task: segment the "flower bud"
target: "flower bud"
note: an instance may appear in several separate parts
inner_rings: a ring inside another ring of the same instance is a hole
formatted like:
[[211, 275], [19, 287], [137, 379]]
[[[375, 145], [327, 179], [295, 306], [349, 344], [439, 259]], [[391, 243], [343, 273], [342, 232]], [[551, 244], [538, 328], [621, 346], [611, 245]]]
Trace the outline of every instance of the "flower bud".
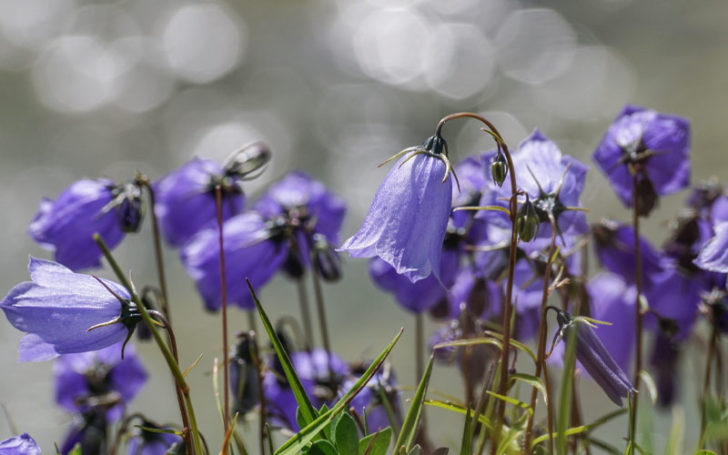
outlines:
[[444, 138], [438, 135], [434, 135], [425, 140], [423, 147], [425, 150], [434, 154], [443, 154], [447, 155], [447, 143]]
[[491, 172], [494, 182], [501, 187], [507, 176], [508, 170], [508, 166], [507, 161], [503, 153], [499, 150], [491, 163]]
[[647, 217], [656, 206], [658, 201], [658, 195], [655, 190], [654, 186], [647, 176], [641, 176], [638, 180], [636, 188], [635, 188], [637, 200], [637, 209], [639, 216]]
[[338, 281], [341, 277], [341, 261], [339, 255], [329, 243], [324, 235], [320, 234], [314, 234], [313, 257], [313, 265], [323, 279], [329, 282], [333, 282]]
[[535, 208], [528, 198], [526, 201], [521, 207], [518, 212], [516, 221], [517, 225], [516, 226], [519, 238], [523, 241], [530, 242], [538, 233], [540, 225], [540, 220]]
[[271, 157], [271, 152], [267, 145], [262, 142], [258, 141], [247, 145], [229, 155], [224, 163], [225, 174], [229, 176], [245, 177], [260, 169], [270, 161]]

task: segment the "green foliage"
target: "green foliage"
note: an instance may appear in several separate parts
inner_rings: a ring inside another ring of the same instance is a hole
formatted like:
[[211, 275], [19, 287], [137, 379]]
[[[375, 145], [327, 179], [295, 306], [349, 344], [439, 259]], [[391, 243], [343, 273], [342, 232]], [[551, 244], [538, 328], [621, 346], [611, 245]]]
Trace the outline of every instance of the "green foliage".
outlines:
[[395, 444], [395, 450], [399, 453], [404, 449], [405, 454], [409, 451], [415, 438], [425, 399], [427, 387], [431, 376], [434, 357], [431, 355], [428, 362], [408, 412], [403, 423], [402, 427]]

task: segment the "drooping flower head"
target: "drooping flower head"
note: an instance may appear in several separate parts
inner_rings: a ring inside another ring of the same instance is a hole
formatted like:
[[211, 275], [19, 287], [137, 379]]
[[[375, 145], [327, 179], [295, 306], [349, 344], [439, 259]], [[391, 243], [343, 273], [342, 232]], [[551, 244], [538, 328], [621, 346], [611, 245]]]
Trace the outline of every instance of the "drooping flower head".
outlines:
[[109, 248], [113, 248], [121, 242], [125, 232], [135, 232], [140, 226], [142, 214], [141, 191], [138, 185], [131, 183], [117, 185], [109, 179], [84, 179], [74, 183], [62, 192], [55, 201], [48, 199], [42, 201], [38, 212], [28, 228], [30, 236], [43, 247], [53, 251], [55, 260], [74, 270], [78, 270], [100, 266], [101, 250], [92, 238], [95, 233], [99, 234]]
[[97, 351], [62, 355], [54, 364], [55, 388], [55, 398], [57, 403], [70, 412], [84, 414], [94, 409], [98, 412], [105, 412], [108, 421], [114, 421], [121, 417], [127, 404], [136, 396], [146, 381], [148, 375], [131, 345], [126, 347], [124, 358], [121, 358], [121, 345], [113, 345]]
[[260, 391], [258, 381], [258, 371], [253, 360], [253, 350], [256, 349], [254, 334], [245, 332], [238, 335], [238, 342], [235, 348], [234, 353], [230, 360], [230, 385], [233, 403], [233, 412], [236, 412], [243, 416], [254, 408], [260, 402]]
[[[223, 223], [223, 245], [225, 257], [226, 285], [228, 302], [244, 309], [252, 309], [254, 304], [245, 280], [249, 279], [252, 285], [256, 290], [268, 282], [285, 261], [288, 251], [286, 242], [279, 241], [276, 232], [276, 227], [255, 212], [248, 212], [231, 218]], [[181, 258], [187, 272], [195, 281], [206, 307], [210, 311], [217, 311], [221, 306], [221, 286], [218, 227], [213, 225], [202, 230], [190, 240], [180, 252]]]
[[310, 262], [311, 249], [313, 251], [316, 265], [324, 278], [332, 278], [339, 274], [338, 258], [331, 245], [338, 245], [339, 240], [338, 236], [346, 211], [345, 202], [327, 189], [325, 185], [301, 171], [293, 171], [270, 187], [266, 193], [255, 203], [254, 209], [266, 219], [277, 225], [281, 233], [287, 236], [291, 245], [284, 269], [290, 277], [299, 278]]
[[[690, 128], [688, 120], [677, 116], [665, 114], [639, 107], [627, 105], [617, 117], [596, 149], [593, 158], [602, 171], [606, 174], [614, 190], [627, 207], [633, 207], [634, 191], [637, 191], [638, 211], [643, 216], [648, 215], [655, 206], [659, 196], [672, 194], [688, 186], [690, 179]], [[637, 177], [637, 189], [634, 188], [633, 175]]]
[[[519, 190], [526, 194], [519, 213], [522, 242], [519, 246], [530, 254], [549, 246], [551, 234], [551, 217], [555, 222], [561, 243], [567, 248], [572, 246], [576, 237], [585, 234], [588, 230], [585, 214], [579, 210], [580, 206], [579, 198], [584, 188], [587, 168], [584, 164], [569, 156], [563, 155], [555, 143], [551, 141], [537, 129], [522, 142], [512, 156], [514, 168], [518, 179]], [[491, 241], [496, 243], [501, 242], [510, 237], [510, 219], [502, 212], [480, 212], [478, 217], [487, 218], [492, 226], [489, 230]], [[491, 182], [491, 190], [484, 192], [479, 205], [508, 207], [512, 193], [509, 185], [498, 186]], [[531, 234], [524, 238], [526, 228]]]
[[65, 354], [98, 350], [119, 342], [127, 337], [141, 319], [126, 289], [113, 282], [74, 272], [60, 264], [31, 257], [29, 267], [32, 282], [23, 282], [14, 287], [0, 303], [2, 309], [11, 324], [16, 328], [27, 333], [19, 342], [19, 361], [43, 361]]
[[109, 446], [109, 423], [104, 410], [94, 408], [78, 417], [73, 423], [66, 435], [60, 449], [62, 455], [68, 455], [79, 444], [82, 455], [87, 453], [96, 454], [108, 453], [107, 447]]
[[404, 275], [413, 282], [423, 279], [431, 274], [440, 275], [440, 259], [452, 201], [452, 184], [450, 178], [450, 166], [447, 158], [445, 140], [438, 136], [432, 136], [421, 146], [407, 149], [401, 153], [401, 157], [392, 167], [377, 191], [360, 229], [340, 247], [341, 251], [348, 251], [352, 257], [378, 257], [394, 267], [397, 272]]
[[41, 451], [34, 439], [27, 433], [23, 433], [23, 434], [9, 438], [0, 442], [0, 455], [40, 455]]
[[622, 398], [628, 397], [630, 393], [635, 393], [635, 389], [625, 374], [604, 346], [588, 322], [572, 317], [567, 313], [552, 307], [557, 311], [557, 318], [560, 328], [562, 339], [567, 340], [570, 332], [576, 331], [576, 358], [612, 401], [618, 406], [622, 406]]

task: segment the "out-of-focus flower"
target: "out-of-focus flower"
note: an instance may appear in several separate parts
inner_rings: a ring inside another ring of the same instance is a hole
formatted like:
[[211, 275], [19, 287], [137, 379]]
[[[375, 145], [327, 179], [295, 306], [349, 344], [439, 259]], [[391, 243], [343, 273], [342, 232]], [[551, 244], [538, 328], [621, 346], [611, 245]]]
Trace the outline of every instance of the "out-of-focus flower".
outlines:
[[[549, 245], [551, 234], [551, 217], [555, 222], [561, 242], [568, 248], [572, 246], [575, 238], [586, 233], [588, 229], [585, 214], [580, 209], [579, 198], [584, 188], [587, 168], [583, 163], [569, 156], [562, 154], [557, 145], [536, 129], [531, 135], [522, 142], [512, 156], [514, 167], [518, 180], [519, 189], [527, 194], [526, 202], [519, 211], [519, 221], [524, 242], [518, 245], [530, 254], [541, 250]], [[503, 212], [481, 212], [477, 217], [487, 218], [490, 226], [489, 231], [501, 231], [489, 234], [495, 243], [501, 242], [510, 236], [510, 220]], [[500, 206], [507, 208], [512, 194], [510, 185], [497, 186], [491, 185], [490, 191], [484, 191], [479, 205], [486, 206]], [[529, 210], [527, 220], [525, 210]]]
[[715, 236], [706, 243], [695, 260], [695, 264], [704, 270], [722, 273], [728, 273], [728, 222], [723, 222], [715, 226]]
[[676, 397], [676, 393], [679, 389], [679, 367], [678, 363], [680, 354], [679, 345], [676, 341], [660, 331], [655, 338], [654, 347], [650, 356], [649, 363], [655, 372], [656, 379], [658, 404], [664, 408], [669, 407], [674, 401]]
[[[400, 426], [402, 421], [400, 397], [394, 373], [389, 363], [385, 363], [380, 370], [368, 381], [366, 385], [352, 400], [350, 405], [361, 417], [366, 411], [366, 425], [370, 434], [390, 426], [389, 410], [396, 426]], [[361, 374], [365, 372], [369, 365], [365, 362], [352, 368], [352, 377], [345, 380], [341, 387], [341, 395], [347, 393], [353, 386]]]
[[449, 162], [446, 155], [446, 144], [442, 138], [434, 136], [420, 146], [407, 149], [391, 169], [377, 191], [367, 214], [358, 232], [344, 243], [340, 249], [349, 252], [352, 257], [379, 257], [413, 282], [423, 279], [431, 274], [440, 275], [440, 259], [452, 201], [452, 191]]
[[0, 455], [37, 455], [41, 454], [41, 450], [33, 438], [27, 433], [23, 433], [23, 434], [9, 438], [0, 442]]
[[102, 410], [92, 409], [92, 410], [80, 416], [80, 420], [74, 423], [66, 435], [60, 449], [62, 455], [66, 455], [70, 453], [78, 443], [80, 446], [82, 454], [97, 454], [108, 453], [107, 449], [108, 445], [108, 422], [106, 417], [106, 413]]
[[618, 406], [622, 406], [622, 398], [636, 391], [625, 374], [606, 349], [590, 325], [584, 321], [572, 318], [568, 313], [557, 310], [557, 318], [560, 328], [560, 332], [563, 340], [567, 340], [570, 332], [576, 330], [576, 358], [594, 380], [604, 391], [611, 400]]
[[181, 440], [180, 437], [172, 433], [153, 431], [166, 429], [144, 419], [140, 425], [133, 432], [128, 442], [127, 451], [127, 455], [165, 455], [173, 445]]
[[[690, 129], [689, 122], [681, 117], [665, 114], [639, 107], [627, 105], [617, 117], [598, 146], [592, 158], [607, 176], [614, 190], [627, 207], [633, 207], [634, 191], [638, 192], [638, 212], [645, 217], [656, 205], [658, 196], [672, 194], [688, 186], [690, 179]], [[637, 176], [638, 188], [633, 188], [633, 173]]]
[[[249, 279], [252, 285], [256, 290], [268, 282], [285, 261], [288, 253], [287, 242], [281, 241], [275, 232], [276, 228], [268, 223], [257, 213], [250, 212], [233, 217], [223, 223], [223, 228], [227, 298], [229, 303], [237, 305], [244, 309], [252, 309], [254, 304], [245, 280]], [[196, 234], [181, 251], [182, 261], [188, 273], [194, 280], [208, 310], [215, 311], [221, 307], [221, 284], [219, 254], [220, 250], [217, 226], [211, 226]]]
[[233, 412], [237, 412], [244, 415], [253, 409], [260, 401], [260, 391], [258, 381], [258, 372], [252, 358], [251, 349], [255, 349], [255, 341], [252, 335], [248, 333], [241, 333], [234, 354], [230, 360], [230, 386], [233, 397]]
[[125, 190], [126, 185], [116, 186], [111, 180], [105, 179], [92, 180], [84, 179], [74, 183], [62, 192], [55, 201], [46, 198], [41, 202], [39, 210], [29, 227], [30, 236], [43, 247], [53, 251], [55, 260], [74, 270], [100, 266], [101, 250], [93, 239], [93, 234], [98, 233], [110, 249], [121, 243], [125, 232], [137, 227], [141, 219], [141, 202], [131, 193]]
[[74, 272], [60, 264], [31, 257], [29, 267], [32, 282], [23, 282], [14, 287], [0, 303], [0, 307], [14, 327], [28, 334], [21, 339], [18, 350], [20, 361], [42, 361], [64, 354], [98, 350], [124, 340], [141, 319], [126, 289], [113, 282]]
[[195, 158], [163, 177], [154, 184], [156, 202], [154, 214], [158, 217], [163, 236], [170, 245], [178, 247], [183, 245], [195, 234], [207, 225], [216, 223], [216, 202], [215, 189], [218, 184], [221, 188], [223, 221], [241, 212], [245, 199], [240, 180], [234, 176], [229, 175], [221, 165], [214, 161], [206, 159]]
[[57, 403], [70, 412], [84, 414], [93, 409], [106, 413], [107, 420], [114, 421], [121, 417], [125, 407], [141, 389], [147, 379], [147, 374], [131, 345], [126, 347], [124, 358], [121, 358], [121, 345], [113, 345], [98, 351], [63, 355], [54, 364], [55, 388], [55, 398]]

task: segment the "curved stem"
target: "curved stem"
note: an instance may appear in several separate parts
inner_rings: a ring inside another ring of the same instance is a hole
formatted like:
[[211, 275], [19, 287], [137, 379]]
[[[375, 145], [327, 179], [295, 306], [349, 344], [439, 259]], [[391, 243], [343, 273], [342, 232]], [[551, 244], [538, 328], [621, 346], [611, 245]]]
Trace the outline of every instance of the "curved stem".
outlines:
[[[636, 349], [634, 379], [633, 383], [635, 390], [633, 397], [632, 412], [630, 420], [630, 433], [636, 441], [637, 410], [638, 411], [640, 380], [640, 373], [642, 366], [643, 320], [643, 313], [641, 308], [642, 284], [642, 275], [640, 243], [639, 204], [637, 191], [638, 181], [638, 176], [636, 172], [633, 173], [633, 224], [634, 236], [635, 264], [636, 268], [635, 273], [636, 296], [635, 315]], [[634, 454], [634, 444], [630, 444], [630, 452]]]
[[[224, 389], [223, 400], [223, 407], [224, 411], [223, 416], [223, 435], [227, 435], [229, 426], [229, 364], [228, 357], [229, 353], [228, 338], [227, 309], [227, 289], [224, 247], [223, 224], [222, 197], [222, 190], [220, 185], [216, 185], [215, 190], [216, 210], [218, 229], [219, 254], [221, 285], [222, 330], [223, 356], [223, 385]], [[222, 455], [227, 455], [228, 451], [227, 443], [222, 449]]]
[[[551, 229], [552, 231], [543, 283], [541, 307], [541, 317], [539, 325], [537, 359], [535, 377], [540, 377], [542, 373], [544, 377], [548, 377], [545, 355], [547, 332], [547, 320], [546, 315], [550, 283], [552, 265], [556, 249], [556, 241], [557, 227], [554, 217], [550, 216]], [[533, 388], [531, 396], [530, 406], [533, 412], [529, 417], [526, 432], [524, 450], [530, 448], [533, 435], [533, 426], [537, 401], [538, 390]], [[552, 404], [551, 397], [546, 397], [547, 407], [547, 416], [549, 440], [551, 451], [553, 454], [553, 435]]]
[[[462, 112], [446, 116], [439, 121], [435, 131], [435, 135], [440, 135], [442, 128], [448, 121], [463, 118], [473, 118], [485, 124], [493, 133], [506, 158], [509, 170], [511, 189], [510, 212], [509, 216], [511, 223], [511, 240], [508, 265], [508, 276], [506, 292], [506, 297], [503, 314], [503, 335], [501, 361], [502, 365], [498, 389], [498, 394], [505, 395], [508, 389], [508, 380], [509, 372], [508, 361], [510, 349], [511, 333], [512, 301], [512, 296], [516, 258], [517, 233], [516, 229], [517, 199], [517, 188], [515, 171], [511, 155], [499, 132], [491, 122], [478, 114], [467, 112]], [[500, 437], [500, 428], [504, 420], [505, 408], [505, 401], [499, 399], [496, 425], [491, 449], [494, 454], [497, 446], [496, 442]]]
[[168, 303], [168, 293], [161, 244], [161, 238], [158, 221], [155, 209], [155, 196], [153, 188], [145, 175], [141, 175], [137, 179], [144, 187], [147, 191], [149, 202], [149, 209], [151, 213], [156, 264], [157, 269], [162, 300], [161, 305], [161, 309], [164, 314], [167, 321], [171, 322], [171, 315]]
[[179, 365], [169, 347], [163, 340], [150, 315], [140, 298], [111, 253], [108, 247], [98, 233], [95, 233], [93, 237], [95, 241], [100, 248], [120, 282], [127, 289], [131, 296], [132, 300], [136, 305], [140, 315], [150, 331], [161, 352], [167, 363], [169, 368], [184, 396], [186, 408], [189, 415], [190, 428], [195, 450], [195, 454], [199, 455], [203, 454], [200, 436], [191, 399], [190, 389], [180, 368]]

